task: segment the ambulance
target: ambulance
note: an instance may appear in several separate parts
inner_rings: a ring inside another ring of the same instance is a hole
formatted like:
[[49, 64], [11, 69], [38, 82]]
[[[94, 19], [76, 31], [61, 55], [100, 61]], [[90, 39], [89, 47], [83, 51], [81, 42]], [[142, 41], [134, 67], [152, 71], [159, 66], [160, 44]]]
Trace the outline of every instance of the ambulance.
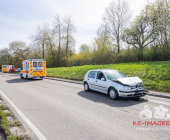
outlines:
[[22, 61], [22, 64], [23, 68], [20, 74], [21, 79], [22, 78], [33, 79], [44, 79], [46, 76], [46, 60], [44, 59], [28, 59], [30, 60], [26, 60]]
[[2, 65], [2, 72], [8, 72], [8, 65]]
[[2, 65], [2, 72], [10, 72], [10, 68], [14, 68], [14, 65]]

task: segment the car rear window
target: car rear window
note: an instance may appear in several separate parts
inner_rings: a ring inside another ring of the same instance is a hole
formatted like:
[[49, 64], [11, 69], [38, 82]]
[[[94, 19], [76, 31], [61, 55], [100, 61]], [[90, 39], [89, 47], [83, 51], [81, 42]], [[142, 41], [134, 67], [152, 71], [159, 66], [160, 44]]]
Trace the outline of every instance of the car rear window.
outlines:
[[3, 66], [3, 69], [6, 69], [6, 66]]
[[88, 76], [90, 78], [96, 79], [95, 78], [95, 74], [96, 76], [97, 71], [91, 71]]

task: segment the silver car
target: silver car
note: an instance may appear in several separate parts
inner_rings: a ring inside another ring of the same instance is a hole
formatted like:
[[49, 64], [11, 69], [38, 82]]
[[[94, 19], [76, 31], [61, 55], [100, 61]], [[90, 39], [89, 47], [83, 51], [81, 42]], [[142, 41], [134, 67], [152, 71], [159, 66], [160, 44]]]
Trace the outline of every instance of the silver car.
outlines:
[[91, 90], [93, 90], [104, 93], [109, 95], [111, 99], [117, 100], [120, 97], [136, 97], [138, 98], [146, 95], [147, 92], [148, 94], [148, 90], [144, 89], [146, 88], [142, 86], [143, 82], [140, 78], [136, 77], [128, 77], [116, 70], [108, 69], [102, 69], [100, 70], [90, 70], [85, 74], [83, 82], [84, 84], [84, 90], [87, 92]]

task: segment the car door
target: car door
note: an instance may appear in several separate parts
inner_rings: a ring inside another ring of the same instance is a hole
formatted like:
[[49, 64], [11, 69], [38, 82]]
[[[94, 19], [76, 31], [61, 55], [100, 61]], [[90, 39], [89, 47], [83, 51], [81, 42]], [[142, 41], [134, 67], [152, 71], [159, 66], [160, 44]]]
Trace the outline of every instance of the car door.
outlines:
[[[105, 76], [103, 72], [99, 71], [98, 72], [96, 78], [96, 85], [97, 89], [101, 91], [102, 92], [107, 93], [107, 89], [108, 83]], [[106, 79], [104, 81], [100, 79], [102, 78]]]
[[88, 75], [88, 79], [87, 79], [90, 89], [96, 89], [96, 84], [95, 86], [96, 82], [96, 77], [97, 71], [90, 71]]

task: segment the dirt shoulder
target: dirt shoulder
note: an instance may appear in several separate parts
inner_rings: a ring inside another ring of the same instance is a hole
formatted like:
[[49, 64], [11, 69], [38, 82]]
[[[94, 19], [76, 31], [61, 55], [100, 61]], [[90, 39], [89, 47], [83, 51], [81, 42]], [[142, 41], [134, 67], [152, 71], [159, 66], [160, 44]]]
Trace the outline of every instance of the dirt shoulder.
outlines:
[[1, 97], [0, 98], [0, 139], [3, 140], [31, 140], [31, 139], [27, 134], [27, 133], [20, 122], [19, 121], [14, 115], [5, 102], [3, 101]]

